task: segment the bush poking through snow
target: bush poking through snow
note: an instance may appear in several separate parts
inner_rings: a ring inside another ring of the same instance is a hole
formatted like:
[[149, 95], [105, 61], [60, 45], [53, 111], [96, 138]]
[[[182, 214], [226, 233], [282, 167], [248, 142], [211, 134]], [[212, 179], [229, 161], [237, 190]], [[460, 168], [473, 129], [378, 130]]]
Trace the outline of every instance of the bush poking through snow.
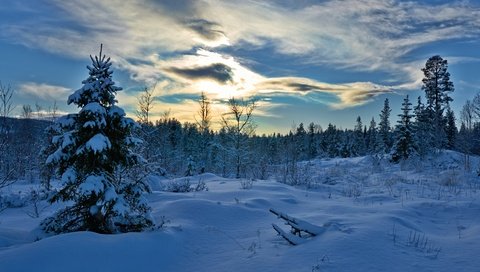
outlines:
[[449, 171], [443, 175], [440, 176], [440, 184], [445, 186], [450, 187], [458, 186], [460, 183], [459, 173], [457, 171], [451, 170]]
[[253, 179], [241, 179], [240, 182], [241, 189], [248, 190], [252, 188], [253, 186]]
[[190, 178], [179, 178], [181, 179], [176, 179], [171, 181], [167, 183], [166, 188], [163, 190], [170, 192], [180, 193], [193, 192], [204, 191], [208, 191], [208, 188], [203, 180], [199, 179], [198, 183], [192, 184], [190, 180]]
[[39, 218], [40, 214], [43, 209], [43, 208], [40, 207], [40, 203], [41, 201], [46, 199], [47, 195], [45, 192], [39, 191], [32, 189], [30, 192], [29, 199], [30, 197], [30, 202], [32, 205], [32, 210], [26, 212], [30, 217], [35, 218]]
[[169, 192], [182, 193], [191, 191], [191, 186], [190, 179], [186, 178], [181, 178], [183, 179], [179, 179], [172, 181], [170, 181], [167, 185], [165, 190]]
[[357, 198], [361, 196], [362, 194], [362, 185], [358, 184], [348, 184], [348, 185], [344, 190], [344, 195], [347, 197], [353, 198]]
[[406, 243], [407, 246], [413, 247], [422, 252], [426, 254], [426, 256], [431, 257], [429, 258], [437, 259], [440, 252], [441, 252], [441, 248], [436, 246], [432, 244], [432, 242], [424, 233], [420, 233], [416, 231], [410, 231], [410, 233], [408, 239]]

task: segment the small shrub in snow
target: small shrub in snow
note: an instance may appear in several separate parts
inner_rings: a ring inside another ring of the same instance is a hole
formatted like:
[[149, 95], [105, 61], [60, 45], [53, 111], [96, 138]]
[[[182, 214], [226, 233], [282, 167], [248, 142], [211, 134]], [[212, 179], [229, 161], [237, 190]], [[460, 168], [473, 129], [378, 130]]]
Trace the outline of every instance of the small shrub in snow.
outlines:
[[340, 177], [344, 176], [348, 174], [348, 170], [344, 167], [337, 163], [335, 166], [327, 169], [326, 174], [327, 175], [331, 177]]
[[397, 180], [393, 178], [387, 178], [384, 183], [387, 188], [389, 192], [390, 196], [395, 196], [393, 189], [395, 184], [397, 183]]
[[438, 258], [439, 253], [441, 252], [441, 248], [434, 245], [430, 239], [423, 233], [419, 233], [416, 231], [410, 231], [410, 233], [406, 243], [407, 246], [416, 248], [418, 250], [426, 254], [427, 257], [430, 257], [434, 259]]
[[357, 184], [348, 184], [348, 185], [344, 190], [344, 195], [347, 197], [352, 197], [357, 198], [361, 196], [362, 194], [362, 190], [363, 190], [361, 185]]
[[198, 192], [199, 191], [208, 191], [208, 188], [205, 182], [206, 181], [204, 181], [200, 179], [196, 185], [195, 186], [194, 191]]
[[3, 209], [8, 208], [15, 208], [24, 207], [28, 204], [29, 200], [29, 196], [21, 193], [22, 192], [18, 192], [18, 193], [5, 194], [1, 194], [0, 197], [0, 205]]
[[165, 216], [161, 216], [159, 221], [158, 219], [156, 223], [156, 228], [159, 229], [164, 228], [166, 224], [170, 223], [170, 219], [169, 221]]
[[171, 181], [167, 183], [164, 190], [169, 192], [182, 193], [189, 192], [208, 191], [208, 188], [203, 180], [199, 179], [198, 183], [192, 184], [190, 180], [190, 178], [179, 178], [181, 179], [176, 179]]
[[329, 176], [324, 176], [322, 180], [322, 184], [331, 185], [333, 185], [337, 184], [337, 181]]
[[371, 155], [371, 168], [373, 173], [380, 173], [384, 171], [384, 169], [382, 165], [382, 162], [383, 158], [379, 155]]
[[169, 192], [178, 192], [180, 193], [193, 191], [191, 190], [191, 186], [190, 179], [186, 178], [181, 178], [183, 179], [179, 179], [172, 181], [170, 181], [166, 186], [165, 190]]
[[253, 186], [253, 179], [242, 179], [241, 181], [240, 179], [240, 183], [241, 189], [248, 190], [246, 189], [251, 189]]
[[282, 175], [280, 179], [283, 183], [294, 186], [300, 186], [304, 185], [308, 187], [308, 188], [312, 187], [312, 172], [310, 163], [306, 163], [290, 162], [291, 163], [286, 163], [283, 167], [282, 171]]
[[32, 204], [32, 209], [33, 210], [25, 212], [28, 213], [26, 214], [33, 218], [37, 218], [40, 216], [40, 212], [43, 210], [40, 206], [40, 203], [41, 201], [46, 199], [46, 195], [44, 192], [35, 190], [31, 190], [29, 195], [31, 206]]
[[22, 208], [27, 206], [35, 202], [39, 202], [48, 198], [47, 192], [43, 190], [38, 190], [32, 189], [28, 192], [22, 192], [20, 191], [13, 193], [8, 194], [4, 193], [0, 194], [0, 207], [7, 208]]
[[456, 186], [460, 184], [461, 180], [459, 177], [459, 173], [456, 171], [455, 171], [451, 170], [453, 171], [448, 171], [442, 175], [440, 177], [440, 184], [444, 186], [451, 187]]

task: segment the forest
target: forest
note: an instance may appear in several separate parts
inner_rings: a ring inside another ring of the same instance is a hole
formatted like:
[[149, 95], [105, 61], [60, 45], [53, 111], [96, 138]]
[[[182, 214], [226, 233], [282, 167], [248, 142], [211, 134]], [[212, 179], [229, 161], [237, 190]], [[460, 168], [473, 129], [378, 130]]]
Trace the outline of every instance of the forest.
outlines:
[[[287, 184], [302, 184], [309, 170], [299, 169], [298, 162], [321, 158], [344, 158], [370, 155], [380, 160], [388, 160], [394, 162], [421, 160], [424, 156], [443, 149], [455, 150], [465, 154], [465, 168], [478, 167], [469, 165], [468, 155], [480, 155], [480, 92], [467, 101], [460, 112], [456, 114], [450, 109], [451, 95], [455, 86], [450, 80], [447, 61], [438, 56], [433, 56], [425, 63], [423, 85], [425, 97], [411, 98], [406, 95], [399, 116], [392, 116], [389, 100], [385, 99], [383, 109], [379, 109], [378, 119], [364, 120], [358, 115], [355, 127], [342, 129], [331, 123], [325, 128], [314, 123], [306, 124], [300, 123], [287, 134], [274, 133], [269, 135], [256, 135], [255, 112], [257, 105], [255, 99], [230, 98], [227, 102], [229, 111], [221, 114], [220, 129], [213, 131], [211, 103], [203, 92], [198, 99], [197, 123], [181, 122], [166, 110], [160, 120], [151, 120], [150, 113], [155, 105], [153, 89], [146, 88], [139, 94], [136, 118], [139, 124], [133, 133], [144, 142], [136, 151], [148, 161], [146, 168], [150, 173], [171, 177], [189, 176], [207, 172], [226, 177], [257, 179], [277, 178]], [[29, 105], [22, 105], [22, 114], [18, 117], [10, 117], [13, 107], [11, 98], [16, 93], [9, 85], [0, 85], [0, 180], [4, 185], [18, 178], [33, 181], [41, 180], [47, 186], [56, 173], [45, 163], [53, 131], [46, 129], [56, 122], [58, 116], [55, 104], [45, 109], [35, 104], [35, 110]]]

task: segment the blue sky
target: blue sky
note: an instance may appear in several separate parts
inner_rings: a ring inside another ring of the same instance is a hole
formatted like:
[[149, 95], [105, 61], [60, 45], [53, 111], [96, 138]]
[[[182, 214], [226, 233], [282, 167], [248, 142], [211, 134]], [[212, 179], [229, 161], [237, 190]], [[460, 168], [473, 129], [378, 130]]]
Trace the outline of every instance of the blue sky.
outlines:
[[255, 117], [258, 124], [258, 132], [287, 132], [294, 124], [314, 122], [325, 128], [330, 122], [344, 128], [352, 128], [358, 115], [366, 125], [373, 116], [377, 120], [385, 98], [390, 98], [394, 114], [398, 113], [403, 97], [408, 93], [414, 100], [421, 94], [421, 69], [429, 57], [438, 54], [449, 61], [449, 71], [455, 86], [453, 108], [457, 114], [464, 102], [480, 90], [480, 3], [476, 1], [403, 1], [385, 0], [304, 1], [285, 0], [277, 1], [149, 0], [106, 0], [102, 1], [86, 0], [71, 1], [53, 0], [3, 0], [0, 9], [0, 81], [15, 88], [16, 115], [24, 104], [41, 104], [46, 110], [56, 100], [62, 112], [76, 111], [74, 107], [66, 105], [67, 95], [81, 87], [81, 81], [87, 77], [88, 56], [97, 54], [100, 44], [104, 43], [104, 52], [113, 59], [114, 67], [114, 79], [124, 90], [118, 94], [119, 103], [133, 118], [139, 90], [156, 85], [154, 117], [170, 110], [171, 115], [183, 121], [193, 121], [198, 107], [195, 100], [203, 90], [213, 102], [213, 109], [217, 117], [225, 111], [224, 101], [231, 97], [257, 97], [259, 101]]

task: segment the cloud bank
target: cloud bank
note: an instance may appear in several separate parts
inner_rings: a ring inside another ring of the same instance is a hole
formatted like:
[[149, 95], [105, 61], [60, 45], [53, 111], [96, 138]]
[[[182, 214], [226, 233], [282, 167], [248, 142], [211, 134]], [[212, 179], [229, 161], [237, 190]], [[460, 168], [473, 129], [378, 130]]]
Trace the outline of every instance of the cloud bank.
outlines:
[[[116, 66], [130, 74], [140, 84], [152, 84], [158, 81], [167, 82], [159, 95], [206, 92], [219, 100], [233, 96], [278, 95], [290, 95], [307, 97], [312, 93], [326, 93], [338, 99], [324, 102], [334, 108], [345, 108], [366, 104], [380, 94], [417, 87], [420, 83], [419, 60], [409, 55], [415, 50], [432, 43], [458, 39], [474, 39], [480, 33], [480, 7], [468, 1], [451, 2], [443, 4], [428, 4], [424, 2], [387, 0], [303, 1], [245, 1], [183, 0], [179, 1], [115, 0], [96, 1], [92, 0], [75, 0], [71, 1], [53, 0], [47, 6], [56, 11], [57, 16], [53, 19], [41, 8], [37, 10], [16, 4], [15, 8], [30, 16], [25, 19], [0, 25], [1, 37], [31, 47], [40, 48], [53, 53], [83, 59], [90, 54], [97, 51], [99, 43], [104, 43], [107, 53], [112, 56]], [[326, 83], [318, 78], [265, 76], [249, 67], [249, 61], [258, 61], [253, 55], [251, 60], [234, 56], [239, 49], [249, 51], [269, 49], [273, 55], [294, 57], [303, 65], [335, 67], [340, 70], [367, 71], [379, 71], [387, 75], [389, 80], [396, 83], [390, 86], [371, 82], [360, 82]], [[52, 92], [45, 88], [46, 95]]]

